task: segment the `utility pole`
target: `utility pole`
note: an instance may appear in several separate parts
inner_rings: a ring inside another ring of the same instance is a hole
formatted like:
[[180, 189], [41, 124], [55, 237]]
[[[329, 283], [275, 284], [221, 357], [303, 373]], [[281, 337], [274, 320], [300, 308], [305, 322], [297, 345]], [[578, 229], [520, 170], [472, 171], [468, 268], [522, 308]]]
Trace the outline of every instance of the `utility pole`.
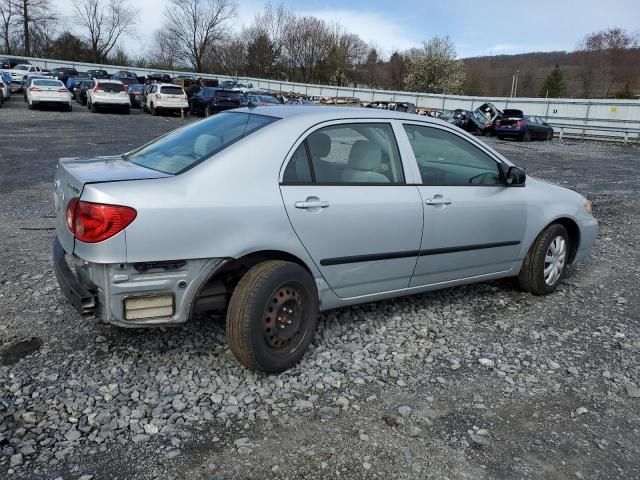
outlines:
[[517, 96], [518, 79], [519, 69], [517, 69], [515, 74], [512, 75], [512, 81], [510, 97], [512, 98]]

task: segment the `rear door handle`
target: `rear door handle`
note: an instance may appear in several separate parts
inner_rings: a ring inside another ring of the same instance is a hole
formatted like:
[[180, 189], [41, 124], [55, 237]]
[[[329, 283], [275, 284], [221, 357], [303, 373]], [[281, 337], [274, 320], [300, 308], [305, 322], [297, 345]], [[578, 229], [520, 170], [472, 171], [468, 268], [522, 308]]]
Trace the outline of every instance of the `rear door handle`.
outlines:
[[308, 200], [306, 201], [299, 201], [295, 203], [295, 207], [301, 209], [308, 209], [325, 208], [329, 207], [329, 201], [313, 200]]
[[439, 205], [448, 205], [452, 203], [452, 201], [448, 198], [440, 196], [435, 196], [435, 197], [428, 199], [425, 200], [425, 204], [434, 206]]

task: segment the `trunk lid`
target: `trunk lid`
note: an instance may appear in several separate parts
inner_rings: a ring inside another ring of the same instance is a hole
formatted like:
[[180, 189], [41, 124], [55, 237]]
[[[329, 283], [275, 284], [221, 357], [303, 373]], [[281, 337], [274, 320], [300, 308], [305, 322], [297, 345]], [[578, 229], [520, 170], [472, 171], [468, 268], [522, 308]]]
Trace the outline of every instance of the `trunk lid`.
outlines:
[[67, 226], [66, 219], [67, 207], [72, 198], [80, 198], [85, 185], [92, 183], [101, 183], [131, 180], [139, 180], [170, 177], [172, 175], [145, 168], [124, 160], [119, 156], [79, 158], [61, 158], [58, 162], [56, 169], [54, 183], [54, 204], [56, 215], [56, 234], [65, 251], [70, 254], [74, 252], [75, 238]]

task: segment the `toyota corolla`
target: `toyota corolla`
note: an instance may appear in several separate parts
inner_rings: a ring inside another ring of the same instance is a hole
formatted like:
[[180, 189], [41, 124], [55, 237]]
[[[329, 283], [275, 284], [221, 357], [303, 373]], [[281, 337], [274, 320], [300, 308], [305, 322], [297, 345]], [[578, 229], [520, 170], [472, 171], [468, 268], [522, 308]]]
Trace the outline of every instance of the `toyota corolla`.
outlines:
[[524, 171], [476, 138], [440, 120], [384, 110], [277, 106], [237, 109], [190, 124], [121, 156], [60, 159], [56, 171], [54, 196], [57, 213], [54, 264], [61, 290], [80, 313], [122, 327], [183, 325], [197, 311], [226, 311], [226, 327], [231, 349], [244, 366], [269, 372], [283, 371], [301, 359], [312, 338], [319, 311], [502, 277], [515, 277], [522, 289], [538, 295], [554, 292], [569, 266], [588, 257], [598, 230], [588, 199], [570, 190], [526, 176]]

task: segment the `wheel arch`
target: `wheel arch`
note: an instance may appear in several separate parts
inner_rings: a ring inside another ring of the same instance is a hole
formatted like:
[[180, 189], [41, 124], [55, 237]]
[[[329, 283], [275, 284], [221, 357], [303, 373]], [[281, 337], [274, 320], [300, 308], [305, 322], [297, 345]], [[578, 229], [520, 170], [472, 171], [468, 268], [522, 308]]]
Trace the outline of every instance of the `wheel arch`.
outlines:
[[557, 224], [561, 225], [566, 229], [569, 236], [569, 243], [570, 247], [569, 252], [568, 263], [571, 264], [575, 258], [580, 244], [580, 230], [576, 221], [569, 217], [559, 217], [548, 223], [540, 232], [538, 236], [553, 224]]
[[[294, 254], [280, 250], [261, 250], [248, 253], [236, 258], [231, 258], [225, 261], [221, 266], [211, 273], [208, 279], [202, 283], [200, 290], [194, 299], [194, 305], [197, 310], [221, 310], [225, 309], [238, 283], [248, 270], [259, 263], [271, 260], [281, 260], [291, 262], [299, 265], [307, 271], [315, 283], [315, 277], [313, 272], [303, 260]], [[211, 302], [207, 305], [215, 305], [216, 308], [205, 308], [207, 302], [202, 300], [213, 296], [217, 297], [215, 302]]]

